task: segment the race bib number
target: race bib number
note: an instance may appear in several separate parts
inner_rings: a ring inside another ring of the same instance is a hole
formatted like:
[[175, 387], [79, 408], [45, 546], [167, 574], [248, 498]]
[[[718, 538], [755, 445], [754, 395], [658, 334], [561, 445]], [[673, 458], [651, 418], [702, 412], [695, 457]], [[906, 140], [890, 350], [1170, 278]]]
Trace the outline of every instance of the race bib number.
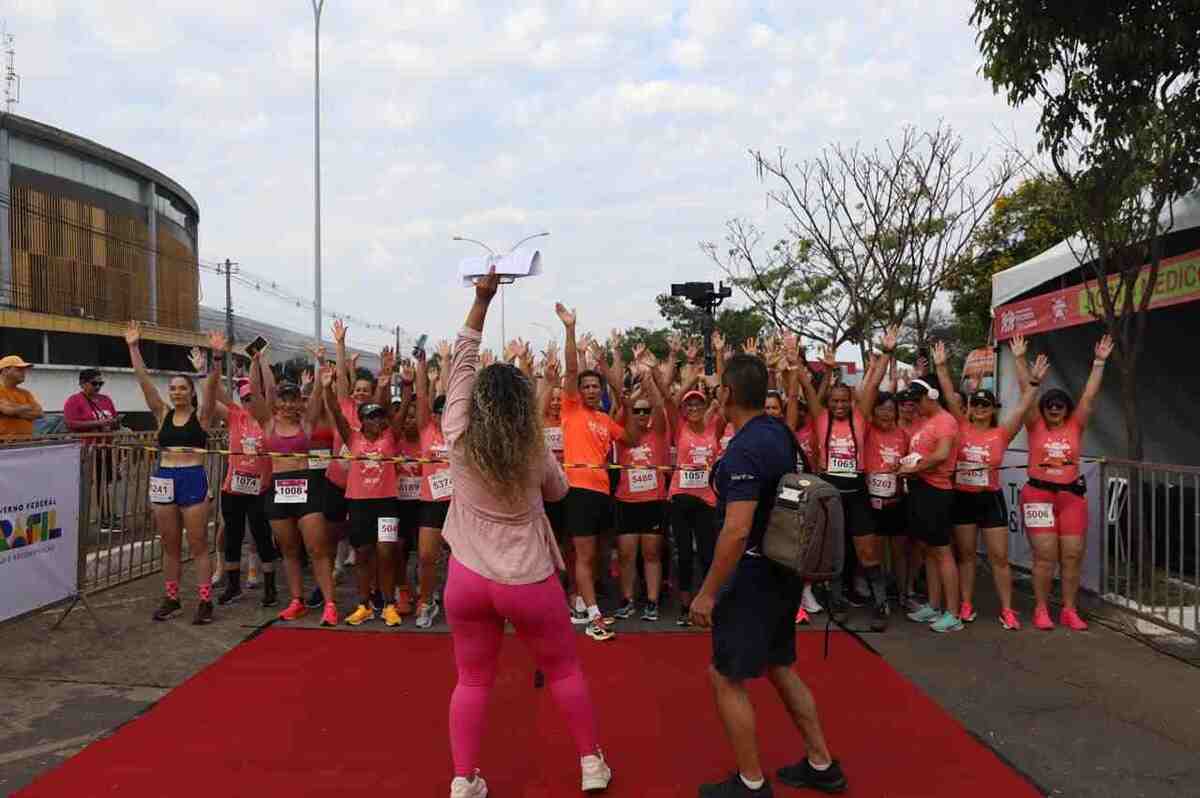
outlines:
[[680, 487], [687, 489], [703, 489], [708, 487], [709, 483], [709, 474], [707, 469], [682, 469], [680, 472]]
[[652, 469], [635, 469], [629, 471], [629, 485], [631, 493], [639, 493], [657, 490], [658, 486], [658, 476], [656, 471]]
[[554, 452], [559, 452], [563, 451], [564, 445], [563, 433], [561, 428], [546, 428], [544, 431], [544, 438], [547, 448]]
[[989, 487], [989, 471], [985, 468], [968, 468], [957, 471], [956, 478], [957, 484], [972, 487]]
[[149, 484], [149, 498], [151, 503], [160, 504], [170, 504], [174, 503], [174, 481], [170, 478], [151, 476]]
[[419, 500], [420, 494], [421, 479], [418, 477], [401, 477], [398, 481], [398, 499], [405, 501], [412, 501]]
[[329, 460], [320, 459], [320, 456], [328, 457], [332, 455], [332, 450], [328, 449], [323, 449], [319, 450], [311, 450], [310, 455], [316, 455], [319, 457], [310, 457], [308, 461], [308, 466], [310, 470], [325, 471], [328, 464]]
[[877, 473], [868, 475], [868, 491], [870, 496], [883, 499], [896, 497], [897, 492], [897, 478], [895, 473]]
[[391, 517], [382, 517], [378, 519], [378, 543], [394, 543], [398, 541], [398, 519]]
[[247, 474], [235, 472], [231, 475], [231, 488], [233, 493], [247, 495], [258, 495], [261, 489], [261, 478], [259, 474]]
[[444, 471], [428, 476], [428, 482], [431, 496], [433, 500], [439, 500], [451, 496], [453, 492], [453, 479], [450, 471]]
[[905, 466], [914, 466], [920, 463], [921, 459], [922, 459], [920, 454], [916, 452], [912, 452], [900, 459], [900, 463]]
[[1023, 505], [1023, 514], [1026, 527], [1030, 529], [1051, 529], [1055, 527], [1054, 506], [1050, 503], [1034, 502]]
[[831, 454], [829, 458], [829, 474], [852, 476], [857, 473], [857, 462], [855, 458], [835, 455]]
[[283, 479], [274, 481], [275, 495], [275, 502], [281, 504], [301, 504], [308, 501], [308, 479]]

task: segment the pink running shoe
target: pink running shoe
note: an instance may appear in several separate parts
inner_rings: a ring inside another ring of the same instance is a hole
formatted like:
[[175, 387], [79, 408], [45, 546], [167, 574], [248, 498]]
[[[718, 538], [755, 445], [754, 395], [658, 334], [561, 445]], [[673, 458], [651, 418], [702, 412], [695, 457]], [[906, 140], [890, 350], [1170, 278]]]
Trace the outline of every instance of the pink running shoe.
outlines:
[[795, 625], [807, 625], [811, 622], [809, 616], [806, 610], [802, 607], [800, 607], [796, 615], [795, 620]]
[[965, 601], [961, 603], [959, 617], [962, 622], [973, 622], [976, 620], [977, 616], [972, 604]]
[[1071, 608], [1064, 608], [1060, 615], [1060, 623], [1074, 631], [1086, 631], [1089, 627], [1088, 623], [1081, 618], [1076, 610]]
[[332, 602], [326, 602], [324, 608], [320, 624], [321, 626], [332, 627], [338, 625], [338, 616], [335, 604]]
[[1021, 629], [1021, 624], [1017, 615], [1012, 609], [1006, 609], [1001, 612], [999, 619], [1003, 628], [1007, 630], [1013, 631]]
[[308, 610], [302, 601], [298, 599], [293, 599], [283, 611], [278, 616], [281, 621], [292, 621], [300, 618], [307, 614]]
[[1047, 631], [1053, 630], [1055, 626], [1046, 607], [1040, 606], [1035, 609], [1033, 617], [1033, 623], [1036, 629]]

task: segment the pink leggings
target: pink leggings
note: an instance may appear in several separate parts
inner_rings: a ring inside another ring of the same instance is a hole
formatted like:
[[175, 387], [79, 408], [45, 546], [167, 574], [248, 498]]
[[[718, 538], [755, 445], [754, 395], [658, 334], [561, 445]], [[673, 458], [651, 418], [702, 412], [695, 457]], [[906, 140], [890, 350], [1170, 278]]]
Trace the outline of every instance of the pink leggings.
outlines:
[[453, 639], [458, 679], [449, 707], [450, 738], [456, 776], [470, 776], [477, 769], [489, 695], [495, 680], [506, 619], [512, 623], [518, 635], [530, 649], [557, 704], [564, 713], [581, 757], [597, 752], [598, 742], [593, 706], [577, 654], [575, 633], [568, 615], [565, 595], [559, 582], [552, 576], [536, 584], [506, 585], [493, 582], [473, 572], [451, 557], [445, 590], [445, 607]]

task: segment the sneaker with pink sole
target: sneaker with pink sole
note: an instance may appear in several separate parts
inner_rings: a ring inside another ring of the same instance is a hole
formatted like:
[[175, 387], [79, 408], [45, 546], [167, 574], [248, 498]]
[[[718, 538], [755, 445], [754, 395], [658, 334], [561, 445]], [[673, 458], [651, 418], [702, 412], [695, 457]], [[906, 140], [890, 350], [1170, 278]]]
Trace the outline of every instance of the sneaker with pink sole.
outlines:
[[959, 617], [961, 621], [970, 623], [975, 621], [977, 617], [977, 613], [974, 609], [972, 604], [965, 601], [961, 603]]
[[1064, 608], [1060, 615], [1060, 623], [1074, 631], [1086, 631], [1089, 627], [1088, 623], [1081, 618], [1076, 610], [1072, 608]]
[[1055, 626], [1046, 607], [1041, 606], [1034, 609], [1033, 624], [1037, 629], [1045, 631], [1053, 630]]
[[338, 625], [339, 619], [335, 604], [332, 602], [325, 602], [320, 625], [326, 627], [333, 627]]
[[810, 622], [810, 618], [808, 613], [804, 607], [800, 607], [797, 612], [795, 619], [795, 625], [808, 625]]
[[1021, 629], [1021, 624], [1017, 615], [1012, 609], [1004, 609], [999, 616], [999, 621], [1002, 627], [1007, 630], [1014, 631]]
[[283, 621], [293, 621], [298, 619], [307, 614], [308, 610], [302, 601], [298, 599], [293, 599], [284, 610], [279, 613], [279, 619]]

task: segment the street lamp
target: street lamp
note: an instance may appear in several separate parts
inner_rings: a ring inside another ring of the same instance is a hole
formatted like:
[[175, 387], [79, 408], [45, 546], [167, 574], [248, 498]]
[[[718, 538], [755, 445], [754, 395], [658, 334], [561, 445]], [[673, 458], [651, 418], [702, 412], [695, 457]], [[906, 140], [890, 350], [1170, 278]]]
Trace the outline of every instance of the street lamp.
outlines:
[[[499, 349], [502, 353], [507, 342], [506, 335], [506, 325], [505, 296], [504, 285], [513, 282], [514, 278], [510, 277], [506, 279], [501, 279], [500, 293], [501, 297], [501, 340]], [[500, 260], [501, 256], [496, 253], [490, 246], [479, 240], [454, 235], [451, 240], [462, 242], [474, 243], [486, 249], [490, 255], [489, 263]], [[537, 238], [549, 236], [550, 232], [546, 231], [527, 236], [511, 246], [505, 254], [510, 254], [527, 241]]]
[[320, 19], [325, 0], [311, 0], [314, 14], [314, 39], [315, 43], [314, 58], [314, 328], [315, 344], [318, 348], [322, 342], [322, 297], [321, 274], [321, 203], [320, 180], [321, 176], [320, 161]]

